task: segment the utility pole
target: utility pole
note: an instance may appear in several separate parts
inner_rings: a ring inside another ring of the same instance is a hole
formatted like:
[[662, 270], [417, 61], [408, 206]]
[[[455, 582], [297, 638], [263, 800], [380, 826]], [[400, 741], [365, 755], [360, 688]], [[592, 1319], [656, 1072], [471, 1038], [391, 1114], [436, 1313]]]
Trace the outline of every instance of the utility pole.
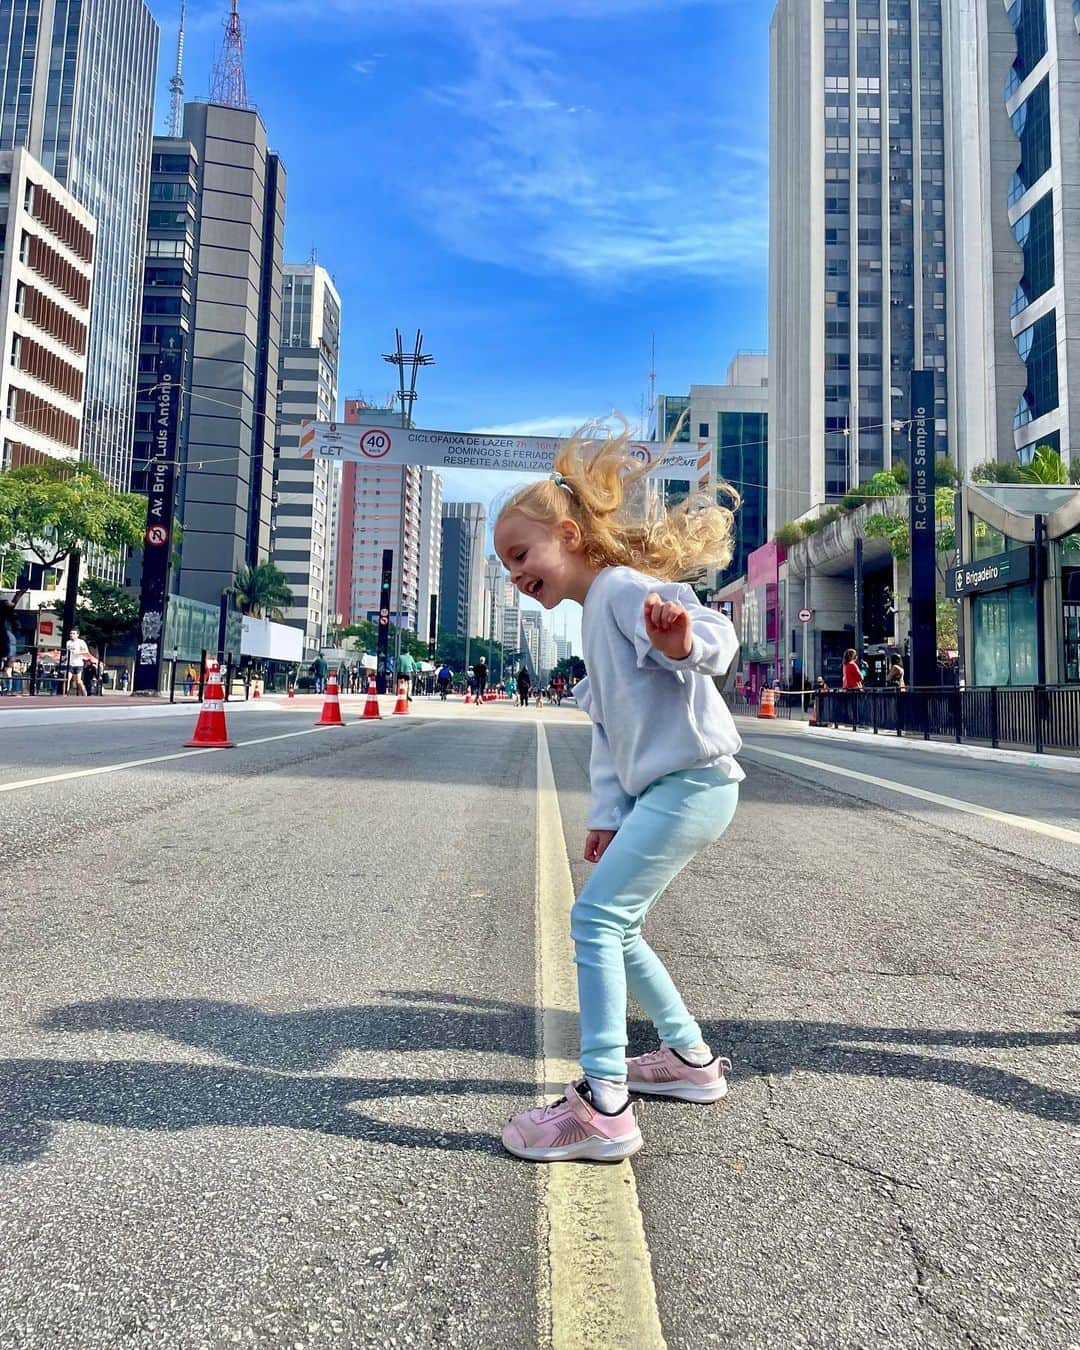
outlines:
[[[417, 397], [416, 383], [418, 368], [435, 364], [433, 355], [423, 353], [423, 335], [418, 328], [412, 353], [404, 352], [401, 331], [395, 328], [396, 349], [393, 353], [383, 354], [384, 361], [398, 368], [401, 425], [403, 429], [411, 429], [413, 406]], [[404, 581], [407, 502], [408, 465], [401, 466], [401, 511], [399, 537], [397, 607], [395, 630], [395, 673], [397, 670], [401, 647], [401, 630], [404, 602]], [[409, 369], [409, 384], [406, 388], [405, 369]]]

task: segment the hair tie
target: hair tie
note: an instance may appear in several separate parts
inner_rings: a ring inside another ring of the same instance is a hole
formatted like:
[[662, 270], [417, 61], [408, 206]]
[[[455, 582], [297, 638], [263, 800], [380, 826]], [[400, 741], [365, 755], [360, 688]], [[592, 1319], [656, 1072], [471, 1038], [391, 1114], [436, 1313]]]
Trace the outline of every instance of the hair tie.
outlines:
[[574, 495], [574, 490], [571, 484], [559, 472], [553, 472], [550, 479], [558, 486], [566, 490], [572, 495]]

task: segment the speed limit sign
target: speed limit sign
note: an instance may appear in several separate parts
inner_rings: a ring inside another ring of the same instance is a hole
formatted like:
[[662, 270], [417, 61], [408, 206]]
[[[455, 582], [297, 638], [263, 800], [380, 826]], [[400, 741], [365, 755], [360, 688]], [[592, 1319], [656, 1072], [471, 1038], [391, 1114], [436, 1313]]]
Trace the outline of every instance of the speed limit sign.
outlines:
[[798, 620], [804, 624], [810, 622], [813, 618], [813, 611], [805, 608], [798, 611]]

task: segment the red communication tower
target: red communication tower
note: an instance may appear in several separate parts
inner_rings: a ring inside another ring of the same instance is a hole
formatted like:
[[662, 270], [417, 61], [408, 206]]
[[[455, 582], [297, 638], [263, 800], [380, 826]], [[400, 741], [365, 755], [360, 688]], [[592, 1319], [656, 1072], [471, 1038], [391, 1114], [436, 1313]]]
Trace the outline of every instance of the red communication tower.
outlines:
[[225, 35], [220, 59], [213, 69], [210, 102], [243, 109], [249, 108], [243, 60], [243, 32], [238, 11], [238, 0], [231, 0], [231, 13], [225, 21]]

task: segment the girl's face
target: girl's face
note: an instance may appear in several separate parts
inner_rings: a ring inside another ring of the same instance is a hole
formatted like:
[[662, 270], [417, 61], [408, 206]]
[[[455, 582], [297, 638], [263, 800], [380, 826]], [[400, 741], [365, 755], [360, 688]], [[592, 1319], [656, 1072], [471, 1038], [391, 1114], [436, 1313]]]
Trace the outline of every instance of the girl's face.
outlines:
[[500, 518], [494, 533], [494, 543], [497, 554], [509, 573], [511, 581], [521, 593], [535, 599], [546, 609], [551, 609], [566, 598], [582, 602], [597, 572], [584, 557], [580, 532], [576, 524], [567, 518], [553, 527], [513, 512]]

